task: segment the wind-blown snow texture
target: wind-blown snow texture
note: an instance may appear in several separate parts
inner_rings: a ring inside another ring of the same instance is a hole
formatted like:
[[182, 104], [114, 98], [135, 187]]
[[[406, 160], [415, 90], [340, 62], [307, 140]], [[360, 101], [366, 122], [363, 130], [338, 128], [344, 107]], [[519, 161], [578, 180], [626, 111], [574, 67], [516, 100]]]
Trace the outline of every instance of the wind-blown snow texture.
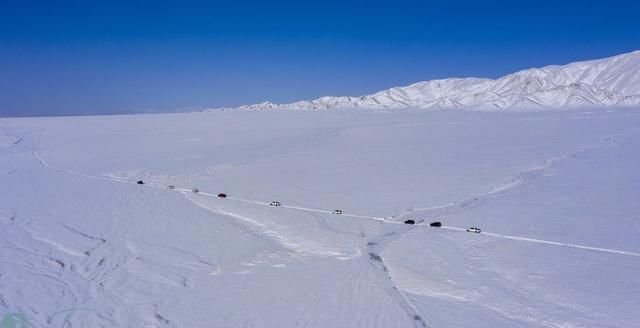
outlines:
[[[562, 327], [637, 327], [640, 296], [640, 110], [616, 110], [509, 113], [445, 111], [246, 111], [128, 116], [0, 119], [0, 314], [21, 313], [36, 327], [61, 327], [67, 314], [72, 327], [433, 327], [437, 328]], [[478, 234], [464, 231], [473, 225], [484, 230]], [[428, 227], [435, 220], [443, 222], [443, 228]], [[270, 201], [281, 201], [282, 207], [269, 206]], [[407, 218], [417, 221], [415, 225], [402, 224]], [[331, 214], [334, 209], [343, 209], [343, 215]]]
[[301, 101], [289, 104], [275, 104], [268, 102], [252, 105], [237, 107], [241, 109], [263, 110], [268, 109], [294, 109], [298, 110], [363, 108], [370, 109], [393, 109], [412, 108], [435, 109], [510, 110], [530, 110], [584, 108], [590, 106], [599, 108], [612, 106], [629, 107], [640, 105], [640, 50], [608, 58], [574, 63], [562, 66], [551, 66], [529, 69], [505, 76], [496, 80], [480, 78], [454, 78], [421, 82], [404, 87], [398, 87], [372, 94], [359, 97], [324, 97], [309, 101]]

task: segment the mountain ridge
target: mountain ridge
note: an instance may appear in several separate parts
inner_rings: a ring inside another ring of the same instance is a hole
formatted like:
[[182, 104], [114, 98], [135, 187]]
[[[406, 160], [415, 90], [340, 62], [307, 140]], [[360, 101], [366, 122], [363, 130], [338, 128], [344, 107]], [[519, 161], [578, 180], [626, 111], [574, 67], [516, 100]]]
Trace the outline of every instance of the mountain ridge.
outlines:
[[414, 108], [419, 109], [528, 110], [558, 109], [589, 106], [602, 107], [629, 107], [640, 106], [640, 49], [632, 52], [606, 58], [575, 62], [564, 65], [551, 65], [538, 68], [531, 68], [512, 73], [496, 79], [470, 77], [466, 78], [452, 78], [423, 81], [400, 87], [395, 87], [364, 96], [326, 96], [311, 100], [306, 100], [283, 104], [267, 102], [230, 108], [210, 109], [214, 110], [233, 109], [256, 110], [283, 109], [294, 110], [352, 109], [359, 108], [385, 110]]

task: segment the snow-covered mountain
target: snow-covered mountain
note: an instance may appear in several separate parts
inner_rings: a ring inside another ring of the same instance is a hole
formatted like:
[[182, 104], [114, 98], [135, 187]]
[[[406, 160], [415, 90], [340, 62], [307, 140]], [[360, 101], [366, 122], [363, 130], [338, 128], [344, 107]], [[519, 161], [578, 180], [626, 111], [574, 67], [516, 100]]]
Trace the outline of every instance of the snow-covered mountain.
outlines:
[[373, 109], [395, 109], [410, 108], [441, 109], [458, 108], [488, 110], [517, 109], [550, 109], [592, 106], [640, 106], [640, 50], [608, 58], [573, 63], [561, 66], [551, 66], [523, 70], [497, 79], [475, 78], [453, 78], [421, 82], [403, 87], [396, 87], [373, 94], [357, 97], [323, 97], [313, 100], [296, 102], [288, 104], [276, 104], [269, 102], [237, 107], [237, 109], [259, 110], [272, 109], [294, 109], [298, 110], [362, 108]]

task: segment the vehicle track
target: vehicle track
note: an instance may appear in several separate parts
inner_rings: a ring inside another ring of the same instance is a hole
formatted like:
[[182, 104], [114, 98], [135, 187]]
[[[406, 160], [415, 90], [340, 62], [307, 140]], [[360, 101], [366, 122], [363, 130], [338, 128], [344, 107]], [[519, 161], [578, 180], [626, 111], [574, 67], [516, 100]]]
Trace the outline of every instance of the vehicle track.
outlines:
[[[516, 179], [490, 191], [485, 195], [476, 195], [462, 201], [436, 207], [420, 209], [416, 212], [428, 212], [433, 211], [438, 214], [448, 214], [459, 211], [451, 208], [467, 208], [474, 207], [485, 198], [510, 189], [524, 182], [535, 178], [540, 175], [542, 170], [550, 166], [556, 161], [569, 158], [573, 158], [580, 155], [586, 151], [597, 147], [593, 146], [586, 148], [582, 147], [573, 152], [567, 152], [560, 156], [544, 161], [543, 165], [534, 168], [519, 175], [520, 179]], [[565, 243], [519, 236], [512, 236], [482, 231], [480, 235], [504, 239], [563, 247], [621, 255], [639, 257], [639, 253], [621, 250], [590, 246]], [[59, 172], [101, 181], [121, 183], [135, 185], [137, 182], [102, 176], [97, 176], [58, 167], [51, 165], [38, 154], [37, 149], [33, 149], [32, 154], [43, 167]], [[200, 191], [196, 195], [224, 200], [237, 201], [271, 208], [269, 202], [253, 200], [230, 196], [222, 199], [215, 194]], [[383, 217], [343, 213], [338, 216], [382, 222], [386, 224], [403, 225], [405, 222]], [[332, 211], [308, 207], [294, 206], [284, 204], [278, 207], [307, 212], [336, 215]], [[598, 144], [603, 147], [619, 144], [615, 137], [606, 137]], [[140, 186], [144, 187], [166, 189], [165, 185], [151, 182]], [[453, 226], [443, 226], [444, 230], [455, 231], [466, 231], [466, 229]], [[191, 193], [192, 189], [176, 188], [170, 191], [177, 191], [182, 194]], [[397, 216], [401, 218], [413, 212], [409, 211]], [[419, 223], [414, 226], [429, 226], [429, 223]], [[429, 217], [434, 216], [431, 212]]]
[[[619, 250], [597, 247], [587, 246], [575, 244], [565, 243], [526, 237], [516, 236], [486, 232], [482, 231], [479, 235], [503, 239], [533, 243], [542, 244], [565, 247], [584, 250], [629, 256], [640, 257], [640, 253]], [[440, 228], [451, 231], [466, 232], [466, 229], [454, 227], [444, 226]]]
[[[215, 194], [204, 191], [193, 193], [192, 189], [180, 188], [168, 190], [166, 185], [152, 182], [141, 185], [140, 187], [161, 189], [182, 194], [196, 205], [200, 206], [193, 198], [202, 197], [218, 199], [222, 201], [233, 201], [268, 207], [276, 211], [278, 207], [310, 213], [317, 219], [317, 214], [325, 214], [356, 219], [373, 221], [395, 226], [391, 230], [383, 229], [382, 233], [369, 239], [366, 245], [364, 254], [369, 257], [369, 262], [378, 269], [381, 286], [403, 308], [414, 322], [416, 327], [428, 327], [425, 318], [421, 316], [418, 309], [411, 301], [407, 294], [398, 288], [395, 284], [385, 265], [382, 253], [385, 247], [411, 229], [426, 227], [430, 229], [439, 229], [429, 227], [429, 222], [419, 222], [413, 225], [405, 225], [403, 221], [408, 216], [414, 217], [418, 214], [432, 218], [436, 215], [446, 215], [470, 209], [480, 205], [489, 199], [505, 192], [520, 185], [534, 180], [543, 174], [545, 170], [558, 161], [574, 158], [581, 155], [585, 152], [595, 148], [617, 145], [617, 139], [604, 139], [600, 144], [591, 147], [579, 148], [575, 152], [564, 153], [560, 156], [545, 160], [542, 164], [520, 174], [512, 180], [497, 187], [482, 195], [475, 195], [454, 203], [428, 208], [422, 208], [406, 212], [392, 218], [345, 213], [338, 215], [329, 210], [310, 207], [296, 206], [283, 204], [277, 207], [271, 206], [269, 202], [254, 200], [231, 196], [222, 198]], [[481, 238], [486, 237], [554, 246], [626, 256], [640, 257], [640, 253], [597, 247], [558, 242], [533, 238], [486, 232], [473, 234]], [[106, 182], [114, 182], [135, 185], [135, 181], [88, 174], [51, 165], [39, 154], [35, 147], [32, 152], [33, 157], [45, 168], [58, 172]], [[453, 226], [444, 226], [439, 228], [446, 231], [466, 233], [466, 229]], [[261, 223], [251, 218], [247, 218], [250, 224], [260, 227]], [[230, 213], [219, 213], [229, 215]], [[237, 219], [237, 216], [230, 216]]]

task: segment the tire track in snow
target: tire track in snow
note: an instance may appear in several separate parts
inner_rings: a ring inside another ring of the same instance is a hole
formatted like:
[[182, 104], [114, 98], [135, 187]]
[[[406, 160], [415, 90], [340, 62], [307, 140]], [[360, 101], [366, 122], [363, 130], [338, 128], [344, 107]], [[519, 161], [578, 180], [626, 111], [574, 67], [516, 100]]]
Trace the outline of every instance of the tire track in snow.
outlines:
[[[414, 323], [416, 328], [429, 328], [425, 320], [420, 314], [418, 309], [411, 301], [408, 296], [395, 285], [385, 266], [381, 257], [374, 255], [380, 259], [380, 263], [374, 263], [373, 259], [371, 264], [381, 268], [380, 273], [382, 286], [386, 289], [389, 295], [398, 302], [399, 306], [403, 308]], [[191, 194], [211, 198], [219, 199], [218, 195], [210, 193], [204, 192], [193, 193], [193, 190], [182, 188], [175, 188], [174, 190], [183, 195], [191, 202], [195, 205], [216, 213], [229, 216], [260, 228], [265, 228], [262, 223], [247, 217], [220, 210], [214, 210], [197, 202], [191, 198]], [[65, 169], [58, 168], [49, 164], [37, 154], [34, 149], [33, 155], [44, 167], [64, 173], [102, 181], [111, 181], [130, 184], [135, 184], [135, 182], [108, 177], [95, 176]], [[402, 225], [404, 223], [378, 217], [344, 213], [339, 215], [341, 216], [369, 220], [397, 225]], [[280, 207], [306, 212], [337, 215], [332, 211], [305, 207], [285, 205], [281, 205]], [[278, 241], [284, 246], [289, 248], [296, 249], [295, 245], [292, 245], [270, 230], [263, 231], [264, 235]], [[224, 197], [225, 200], [237, 201], [261, 206], [270, 207], [270, 203], [234, 197]], [[166, 189], [166, 186], [154, 183], [149, 183], [140, 186], [147, 187]], [[369, 253], [370, 259], [377, 258], [372, 255], [374, 253]], [[381, 235], [384, 237], [389, 235]]]
[[[638, 253], [620, 250], [589, 246], [567, 243], [545, 240], [533, 238], [500, 234], [488, 232], [482, 232], [478, 234], [481, 236], [488, 236], [496, 238], [518, 241], [533, 243], [550, 245], [592, 251], [614, 254], [621, 255], [640, 257], [640, 253]], [[466, 229], [455, 227], [443, 226], [439, 229], [451, 230], [450, 231], [467, 232]], [[425, 224], [420, 226], [429, 226]]]
[[[505, 235], [487, 232], [483, 232], [480, 234], [498, 238], [549, 245], [565, 247], [584, 250], [595, 251], [613, 254], [640, 257], [640, 253], [636, 253], [627, 251], [580, 245], [525, 237]], [[50, 169], [69, 174], [97, 180], [122, 183], [131, 184], [136, 184], [133, 182], [112, 178], [91, 175], [56, 167], [49, 164], [34, 151], [33, 156], [44, 166]], [[403, 222], [393, 220], [379, 217], [344, 213], [339, 216], [370, 220], [390, 224], [403, 225]], [[307, 212], [327, 214], [333, 214], [333, 211], [304, 207], [285, 205], [281, 205], [280, 207]], [[225, 197], [229, 200], [238, 201], [263, 206], [270, 206], [268, 202], [257, 201], [234, 197]], [[447, 226], [443, 226], [441, 229], [466, 232], [466, 229]], [[214, 198], [220, 198], [215, 194], [203, 192], [199, 192], [198, 195]], [[150, 183], [141, 186], [156, 188], [165, 188], [159, 184]], [[175, 190], [182, 193], [189, 192], [193, 192], [189, 189], [177, 188]], [[431, 209], [443, 209], [452, 205], [440, 206], [434, 207]], [[416, 226], [428, 226], [428, 224], [416, 224]], [[488, 194], [495, 194], [494, 190]], [[506, 189], [500, 188], [500, 192]], [[478, 200], [478, 198], [474, 198], [471, 200]]]
[[[491, 236], [493, 237], [518, 241], [528, 242], [573, 248], [578, 249], [603, 252], [613, 254], [632, 256], [640, 257], [640, 253], [636, 253], [627, 251], [588, 246], [551, 241], [525, 237], [513, 236], [487, 232], [482, 231], [481, 235]], [[404, 223], [400, 221], [396, 221], [380, 217], [376, 217], [344, 213], [339, 216], [351, 217], [370, 220], [389, 224], [404, 225]], [[282, 205], [280, 207], [308, 212], [328, 214], [333, 214], [332, 211], [303, 207]], [[228, 197], [225, 199], [229, 199], [264, 206], [270, 206], [268, 202], [255, 201], [234, 197]], [[466, 232], [466, 229], [462, 228], [448, 226], [444, 226], [439, 228], [446, 230]], [[208, 197], [213, 197], [218, 198], [217, 195], [199, 192], [199, 194]], [[418, 223], [413, 226], [424, 226], [429, 227], [429, 224], [425, 223]], [[179, 191], [189, 191], [184, 188]]]
[[121, 180], [113, 178], [97, 176], [87, 174], [76, 171], [61, 168], [54, 166], [50, 164], [39, 155], [35, 149], [32, 152], [33, 157], [37, 159], [37, 161], [44, 167], [56, 171], [72, 175], [74, 175], [91, 179], [104, 181], [111, 182], [116, 182], [132, 184], [133, 183], [125, 180]]
[[[475, 207], [486, 198], [496, 194], [502, 193], [519, 185], [533, 180], [542, 175], [543, 171], [558, 161], [577, 157], [585, 152], [599, 147], [593, 145], [592, 147], [579, 147], [575, 152], [566, 152], [559, 156], [544, 161], [544, 164], [519, 174], [520, 179], [516, 178], [500, 187], [494, 188], [483, 196], [474, 196], [459, 202], [429, 208], [417, 209], [418, 212], [439, 212], [445, 210], [438, 215], [450, 214], [453, 207], [459, 208], [457, 211]], [[627, 251], [567, 243], [517, 236], [513, 236], [487, 232], [482, 232], [481, 235], [504, 239], [563, 247], [628, 256], [640, 257], [640, 253]], [[339, 215], [327, 210], [305, 207], [286, 205], [281, 205], [280, 207], [307, 212], [337, 215], [338, 216], [369, 220], [388, 224], [403, 225], [403, 221], [397, 221], [381, 217], [344, 213]], [[135, 182], [108, 177], [96, 176], [54, 166], [45, 161], [34, 148], [32, 154], [39, 162], [43, 166], [49, 169], [69, 174], [102, 181], [123, 183], [135, 185]], [[226, 197], [225, 200], [238, 201], [263, 206], [271, 206], [268, 202], [252, 200], [236, 197]], [[600, 147], [615, 146], [621, 143], [613, 136], [602, 138]], [[154, 188], [165, 189], [166, 186], [156, 183], [149, 183], [141, 186]], [[466, 229], [449, 226], [444, 226], [440, 229], [466, 232]], [[206, 197], [219, 198], [215, 193], [199, 192], [197, 194]], [[173, 190], [183, 193], [193, 192], [191, 189], [177, 188]], [[403, 218], [413, 211], [408, 211], [398, 217]], [[425, 223], [419, 223], [414, 226], [430, 226]]]
[[[328, 214], [334, 214], [333, 212], [334, 211], [313, 208], [287, 205], [283, 204], [277, 207], [279, 207], [301, 211], [308, 212]], [[382, 217], [369, 216], [353, 214], [345, 213], [340, 214], [335, 214], [345, 217], [350, 217], [370, 220], [399, 224], [399, 222], [386, 219]], [[226, 197], [229, 199], [249, 203], [257, 205], [267, 206], [271, 206], [270, 203], [245, 199], [234, 197]], [[203, 195], [217, 197], [217, 195], [202, 193]]]
[[[556, 156], [546, 159], [542, 163], [522, 172], [516, 174], [512, 180], [497, 186], [492, 187], [489, 191], [483, 194], [476, 194], [458, 201], [446, 204], [423, 208], [410, 209], [395, 217], [401, 218], [414, 217], [418, 215], [425, 220], [437, 219], [447, 215], [453, 214], [469, 210], [483, 204], [492, 199], [510, 191], [515, 188], [533, 182], [545, 174], [551, 167], [557, 163], [575, 159], [589, 152], [602, 148], [617, 147], [627, 143], [623, 140], [618, 139], [625, 134], [615, 134], [617, 135], [606, 136], [602, 138], [596, 143], [589, 146], [578, 147], [571, 151], [566, 151]], [[627, 251], [552, 241], [526, 237], [514, 236], [488, 232], [484, 231], [480, 234], [497, 238], [563, 247], [621, 255], [629, 256], [640, 257], [640, 253]], [[461, 231], [466, 232], [466, 229], [449, 226], [443, 226], [442, 229], [454, 231]], [[426, 223], [419, 223], [415, 226], [430, 226]]]
[[[378, 235], [372, 244], [368, 242], [364, 254], [369, 256], [369, 262], [377, 269], [380, 280], [380, 286], [386, 290], [390, 297], [396, 301], [402, 307], [413, 322], [415, 327], [429, 328], [426, 318], [422, 316], [407, 294], [396, 286], [387, 268], [381, 255], [385, 246], [397, 239], [402, 237], [403, 232], [396, 232]], [[470, 197], [462, 201], [429, 208], [418, 209], [418, 212], [441, 215], [470, 209], [480, 205], [489, 199], [507, 191], [536, 179], [557, 161], [574, 158], [591, 149], [592, 148], [579, 148], [574, 152], [564, 153], [560, 156], [546, 160], [540, 165], [519, 174], [511, 181], [491, 190], [483, 195]], [[483, 232], [478, 236], [497, 238], [516, 241], [547, 245], [626, 256], [640, 257], [639, 253], [596, 247], [558, 242], [525, 237]], [[177, 188], [173, 190], [180, 193], [197, 206], [203, 207], [211, 211], [212, 209], [197, 203], [191, 196], [214, 198], [224, 201], [234, 201], [267, 207], [271, 207], [268, 202], [247, 199], [236, 197], [228, 197], [221, 199], [215, 194], [204, 192], [193, 193], [192, 189]], [[34, 150], [33, 155], [43, 167], [64, 173], [102, 181], [125, 183], [134, 185], [136, 182], [109, 177], [97, 176], [60, 168], [50, 165]], [[343, 213], [338, 216], [374, 221], [379, 223], [404, 226], [403, 218], [409, 213], [401, 214], [392, 219], [382, 217]], [[280, 207], [309, 213], [337, 215], [332, 211], [315, 208], [289, 205], [281, 205]], [[220, 214], [230, 216], [260, 228], [265, 228], [262, 223], [251, 218], [237, 215], [233, 213], [214, 211]], [[272, 231], [268, 229], [262, 234], [278, 241], [286, 247], [296, 248], [289, 244]], [[166, 190], [166, 185], [151, 182], [140, 186]], [[456, 227], [444, 226], [439, 229], [457, 232], [466, 232], [466, 229]], [[429, 223], [418, 223], [414, 225], [408, 225], [407, 230], [417, 227], [429, 227]], [[606, 139], [604, 147], [617, 144], [616, 139]]]
[[419, 212], [424, 212], [424, 215], [437, 216], [441, 216], [453, 214], [468, 210], [479, 206], [492, 199], [508, 192], [523, 185], [531, 183], [543, 176], [551, 168], [558, 163], [573, 160], [580, 157], [589, 152], [603, 148], [617, 147], [625, 144], [626, 142], [617, 138], [625, 134], [617, 134], [601, 138], [598, 142], [590, 145], [578, 147], [570, 151], [565, 151], [555, 156], [547, 158], [537, 165], [514, 174], [511, 180], [492, 186], [487, 192], [474, 194], [462, 199], [446, 204], [422, 208], [411, 208], [397, 216], [401, 217]]
[[369, 261], [371, 265], [378, 270], [378, 274], [381, 286], [386, 289], [389, 296], [397, 302], [404, 310], [413, 322], [415, 327], [422, 328], [429, 328], [429, 326], [417, 307], [413, 303], [407, 295], [407, 294], [397, 287], [385, 263], [382, 254], [387, 245], [400, 238], [410, 229], [403, 231], [392, 231], [384, 230], [378, 235], [370, 239], [366, 244], [366, 248], [364, 253], [369, 255]]
[[[418, 309], [404, 292], [396, 286], [384, 263], [383, 258], [378, 254], [382, 252], [384, 246], [393, 240], [403, 235], [393, 231], [393, 233], [383, 233], [377, 237], [377, 242], [366, 244], [372, 248], [362, 254], [368, 254], [370, 262], [378, 272], [381, 287], [385, 289], [391, 298], [395, 300], [398, 304], [407, 314], [417, 328], [429, 328], [424, 318], [420, 313]], [[339, 215], [385, 223], [404, 226], [403, 222], [394, 221], [380, 217], [377, 217], [343, 213]], [[332, 211], [306, 207], [283, 205], [277, 206], [279, 207], [311, 213], [315, 217], [315, 213], [336, 215]], [[226, 196], [223, 200], [230, 200], [242, 202], [260, 206], [271, 207], [270, 203], [266, 202]], [[262, 226], [262, 224], [252, 219], [227, 212], [221, 212], [221, 214], [229, 215], [252, 224]], [[203, 205], [199, 204], [189, 197], [192, 190], [180, 188], [176, 188], [175, 190], [184, 194], [190, 200], [199, 206], [204, 207]], [[295, 245], [291, 245], [279, 236], [271, 234], [267, 231], [267, 235], [273, 237], [286, 246], [290, 246], [295, 250]], [[220, 199], [217, 195], [205, 192], [199, 192], [194, 195]], [[386, 239], [384, 243], [379, 242], [383, 239]]]

